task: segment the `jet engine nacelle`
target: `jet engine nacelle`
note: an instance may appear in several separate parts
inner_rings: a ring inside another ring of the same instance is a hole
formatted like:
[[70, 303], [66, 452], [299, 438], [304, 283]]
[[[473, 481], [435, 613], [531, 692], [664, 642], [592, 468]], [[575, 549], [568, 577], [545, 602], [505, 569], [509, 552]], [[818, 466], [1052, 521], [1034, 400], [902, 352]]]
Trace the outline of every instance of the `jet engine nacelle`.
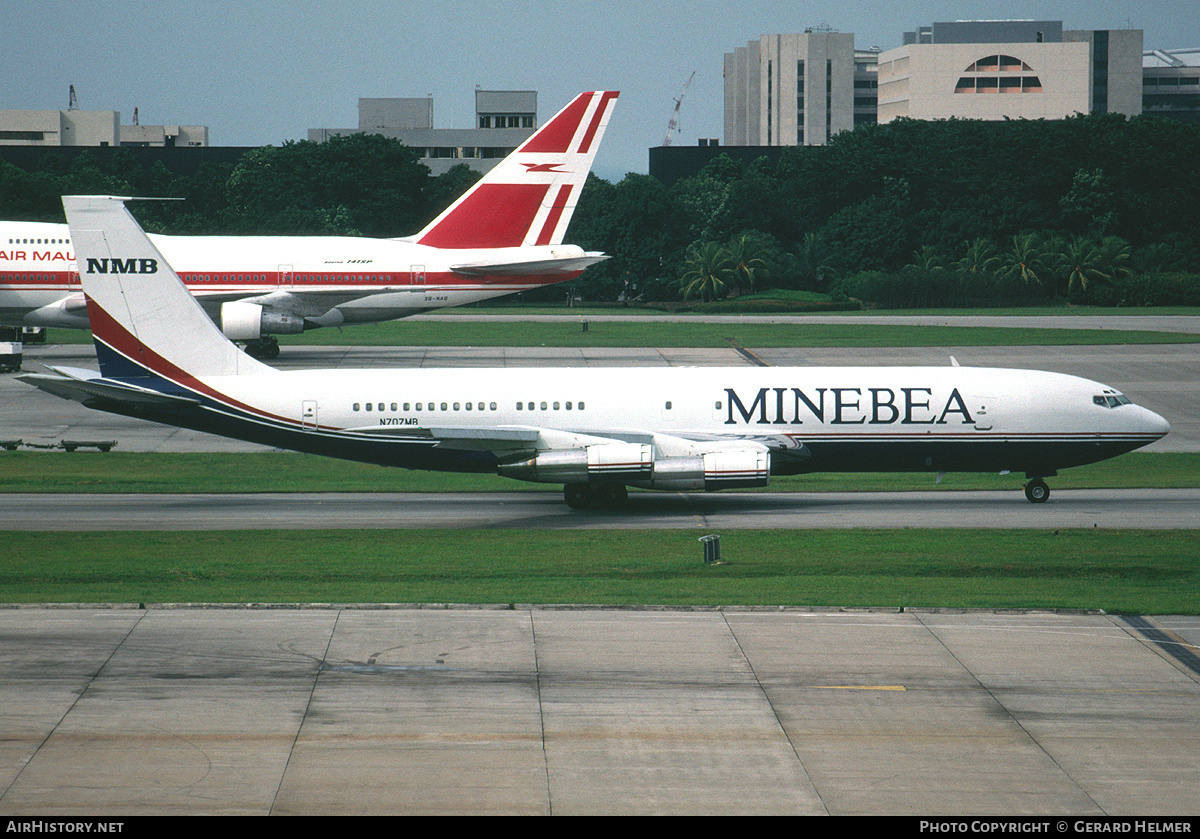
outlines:
[[74, 302], [69, 298], [65, 298], [56, 302], [26, 313], [21, 323], [25, 325], [43, 327], [60, 327], [77, 329], [90, 327], [85, 305], [81, 301], [78, 305], [68, 305]]
[[612, 443], [593, 445], [578, 449], [544, 451], [525, 461], [499, 466], [498, 471], [501, 475], [527, 481], [557, 483], [572, 483], [605, 482], [630, 483], [649, 478], [654, 468], [653, 447], [645, 444]]
[[263, 335], [276, 334], [297, 334], [305, 330], [304, 317], [295, 314], [269, 309], [257, 304], [236, 301], [224, 303], [221, 308], [221, 330], [231, 340], [249, 341], [260, 339]]
[[764, 449], [724, 449], [693, 456], [668, 457], [656, 460], [651, 481], [630, 481], [630, 485], [659, 490], [682, 491], [713, 491], [730, 488], [745, 488], [764, 487], [768, 485], [770, 472], [770, 452]]
[[650, 489], [676, 491], [713, 491], [728, 488], [767, 487], [770, 470], [770, 453], [765, 448], [747, 449], [720, 449], [695, 455], [655, 457], [652, 445], [614, 443], [593, 445], [577, 449], [544, 450], [526, 461], [499, 466], [498, 473], [504, 476], [528, 481], [570, 484], [581, 483], [618, 483]]

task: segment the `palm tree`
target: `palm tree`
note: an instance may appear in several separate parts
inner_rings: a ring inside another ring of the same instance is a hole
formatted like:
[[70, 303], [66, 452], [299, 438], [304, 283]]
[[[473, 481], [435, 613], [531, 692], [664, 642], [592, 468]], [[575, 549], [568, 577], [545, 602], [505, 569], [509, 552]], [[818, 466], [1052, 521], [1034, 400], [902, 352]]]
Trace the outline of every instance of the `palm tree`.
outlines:
[[1001, 256], [1002, 269], [1005, 276], [1018, 278], [1026, 285], [1033, 283], [1043, 285], [1042, 274], [1046, 274], [1046, 248], [1042, 239], [1037, 233], [1026, 233], [1012, 236], [1012, 248]]
[[[757, 279], [766, 279], [770, 273], [771, 264], [767, 258], [768, 251], [761, 239], [748, 233], [742, 233], [731, 240], [726, 250], [732, 258], [734, 275], [740, 292], [754, 293]], [[745, 287], [741, 287], [744, 279]]]
[[954, 264], [958, 280], [960, 294], [964, 302], [971, 300], [979, 301], [991, 298], [994, 294], [993, 288], [996, 271], [1000, 263], [1000, 256], [996, 246], [990, 241], [981, 237], [969, 244], [965, 255]]
[[1137, 252], [1135, 260], [1139, 269], [1144, 272], [1169, 272], [1183, 270], [1186, 264], [1186, 256], [1168, 243], [1160, 242], [1146, 245]]
[[995, 270], [1000, 261], [999, 255], [995, 246], [989, 240], [982, 238], [977, 238], [968, 246], [966, 254], [954, 264], [958, 270], [976, 277], [988, 274]]
[[1087, 290], [1089, 283], [1098, 281], [1109, 282], [1118, 276], [1131, 273], [1125, 264], [1129, 261], [1131, 250], [1130, 245], [1119, 237], [1107, 236], [1098, 243], [1092, 238], [1079, 236], [1073, 238], [1063, 253], [1064, 267], [1066, 269], [1068, 290], [1077, 286], [1083, 291]]
[[736, 278], [736, 268], [733, 255], [718, 242], [702, 242], [693, 244], [688, 250], [686, 261], [686, 270], [680, 281], [680, 294], [687, 298], [699, 295], [704, 303], [717, 298]]
[[821, 291], [827, 287], [830, 281], [836, 277], [837, 272], [834, 266], [834, 257], [828, 253], [825, 243], [814, 232], [809, 232], [804, 235], [799, 252], [797, 256], [802, 279], [806, 282], [810, 290]]
[[940, 273], [946, 269], [945, 261], [941, 253], [933, 245], [922, 245], [913, 255], [913, 265], [928, 274]]

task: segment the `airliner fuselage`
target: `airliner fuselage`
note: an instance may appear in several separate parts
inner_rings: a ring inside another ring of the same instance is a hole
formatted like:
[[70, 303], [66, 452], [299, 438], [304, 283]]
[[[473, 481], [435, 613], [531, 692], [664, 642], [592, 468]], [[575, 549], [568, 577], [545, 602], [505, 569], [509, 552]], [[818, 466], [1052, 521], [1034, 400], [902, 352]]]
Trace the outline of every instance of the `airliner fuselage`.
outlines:
[[[617, 481], [637, 487], [702, 489], [766, 485], [770, 475], [833, 471], [1022, 472], [1039, 479], [1062, 469], [1106, 459], [1153, 442], [1170, 428], [1162, 418], [1100, 383], [1054, 372], [946, 367], [468, 369], [380, 371], [304, 371], [202, 378], [168, 391], [199, 401], [183, 409], [139, 406], [130, 411], [96, 400], [96, 407], [275, 446], [393, 466], [444, 471], [495, 472], [527, 480], [577, 484]], [[610, 455], [607, 463], [588, 462], [588, 448]], [[703, 454], [718, 453], [725, 463], [705, 468]]]
[[[265, 334], [284, 334], [312, 327], [383, 321], [528, 290], [578, 277], [588, 261], [583, 249], [570, 245], [446, 250], [402, 240], [357, 237], [211, 236], [150, 236], [212, 318], [220, 324], [224, 303], [245, 303], [295, 315], [294, 329], [278, 323]], [[88, 329], [88, 322], [75, 256], [66, 225], [30, 222], [0, 222], [0, 324]], [[485, 260], [518, 262], [534, 255], [544, 256], [558, 266], [539, 274], [494, 273], [462, 267]], [[235, 340], [253, 340], [264, 330], [236, 330], [231, 322], [224, 332]], [[224, 309], [226, 322], [236, 316], [236, 309]], [[574, 268], [568, 260], [580, 261]]]

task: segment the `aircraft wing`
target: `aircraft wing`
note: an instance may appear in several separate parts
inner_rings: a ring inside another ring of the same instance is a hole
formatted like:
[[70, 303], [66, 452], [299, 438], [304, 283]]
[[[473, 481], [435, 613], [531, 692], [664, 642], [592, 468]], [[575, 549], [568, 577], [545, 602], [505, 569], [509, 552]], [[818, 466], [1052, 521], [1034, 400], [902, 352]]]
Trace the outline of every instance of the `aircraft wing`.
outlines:
[[197, 399], [166, 394], [126, 383], [103, 379], [98, 372], [66, 367], [50, 367], [52, 374], [29, 374], [18, 376], [19, 380], [62, 398], [91, 405], [101, 402], [117, 403], [137, 407], [162, 408], [176, 408], [200, 404]]
[[705, 435], [685, 437], [632, 428], [579, 432], [548, 429], [534, 426], [500, 426], [482, 427], [381, 425], [346, 429], [350, 432], [415, 440], [435, 441], [435, 447], [459, 450], [493, 452], [502, 462], [511, 461], [541, 453], [557, 451], [579, 451], [594, 447], [645, 447], [654, 450], [659, 457], [692, 456], [733, 449], [752, 449], [772, 452], [776, 456], [791, 461], [802, 461], [812, 456], [803, 442], [789, 435], [747, 435], [727, 436]]
[[365, 287], [354, 289], [342, 289], [291, 291], [276, 291], [264, 294], [249, 294], [245, 291], [209, 291], [201, 289], [191, 289], [192, 293], [206, 310], [218, 311], [219, 305], [228, 302], [242, 302], [260, 305], [276, 310], [311, 317], [318, 316], [343, 303], [370, 295], [395, 290], [390, 287]]
[[501, 457], [518, 453], [531, 453], [536, 451], [564, 447], [576, 447], [571, 445], [584, 438], [596, 443], [613, 442], [607, 439], [527, 426], [462, 427], [456, 426], [402, 426], [388, 425], [352, 428], [347, 430], [356, 433], [419, 440], [434, 440], [437, 447], [471, 451], [490, 451]]

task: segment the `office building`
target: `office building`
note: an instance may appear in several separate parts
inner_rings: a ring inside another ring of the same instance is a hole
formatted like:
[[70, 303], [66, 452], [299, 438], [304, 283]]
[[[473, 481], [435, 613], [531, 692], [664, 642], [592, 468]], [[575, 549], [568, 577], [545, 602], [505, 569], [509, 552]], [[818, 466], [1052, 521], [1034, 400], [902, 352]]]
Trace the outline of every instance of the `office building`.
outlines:
[[881, 53], [878, 62], [878, 118], [881, 123], [904, 117], [918, 119], [1060, 119], [1076, 114], [1103, 113], [1141, 114], [1142, 107], [1142, 30], [1064, 30], [1061, 21], [959, 21], [938, 23], [905, 34], [903, 46]]
[[1152, 50], [1144, 52], [1142, 61], [1143, 73], [1143, 112], [1200, 126], [1200, 48], [1173, 50]]
[[65, 111], [45, 110], [0, 110], [0, 146], [55, 147], [154, 147], [161, 148], [208, 147], [208, 128], [204, 126], [170, 125], [137, 125], [123, 125], [118, 111], [88, 111], [71, 108]]
[[876, 52], [855, 50], [854, 35], [822, 29], [802, 33], [766, 35], [724, 56], [725, 127], [723, 143], [727, 146], [775, 146], [824, 145], [836, 134], [875, 119], [875, 74]]
[[473, 126], [460, 128], [434, 128], [434, 100], [430, 98], [359, 98], [359, 124], [357, 128], [317, 128], [308, 130], [308, 140], [315, 142], [325, 142], [333, 136], [361, 133], [378, 134], [397, 139], [416, 150], [433, 175], [441, 175], [456, 164], [464, 164], [479, 172], [486, 172], [528, 138], [537, 127], [537, 91], [496, 91], [476, 90], [475, 95], [475, 118]]

